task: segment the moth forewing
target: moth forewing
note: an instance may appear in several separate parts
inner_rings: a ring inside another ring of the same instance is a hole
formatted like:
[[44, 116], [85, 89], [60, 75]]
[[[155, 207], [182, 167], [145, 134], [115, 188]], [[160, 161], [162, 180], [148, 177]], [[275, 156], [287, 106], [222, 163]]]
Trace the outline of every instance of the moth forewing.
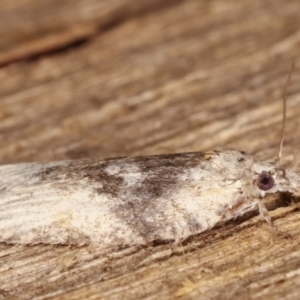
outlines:
[[[258, 199], [267, 192], [286, 191], [293, 192], [299, 185], [298, 175], [287, 170], [282, 178], [282, 171], [278, 177], [273, 164], [258, 161], [244, 152], [236, 151], [213, 151], [132, 158], [114, 159], [100, 161], [88, 160], [57, 162], [46, 164], [37, 163], [1, 166], [0, 193], [0, 241], [8, 243], [35, 244], [39, 243], [84, 245], [93, 244], [105, 248], [117, 246], [144, 244], [159, 240], [179, 242], [187, 237], [204, 231], [223, 221], [236, 217], [259, 207], [263, 218], [272, 223]], [[262, 190], [260, 184], [260, 174], [272, 171], [275, 182], [270, 190]]]

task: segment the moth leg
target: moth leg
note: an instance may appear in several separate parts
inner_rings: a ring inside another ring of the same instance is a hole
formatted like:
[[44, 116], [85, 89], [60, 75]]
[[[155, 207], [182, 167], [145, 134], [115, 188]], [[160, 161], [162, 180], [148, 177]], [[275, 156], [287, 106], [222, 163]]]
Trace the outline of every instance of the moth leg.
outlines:
[[256, 210], [257, 208], [257, 202], [252, 200], [246, 201], [242, 199], [241, 199], [235, 203], [232, 207], [227, 206], [222, 212], [221, 214], [223, 219], [233, 219], [237, 218], [237, 217], [245, 214], [246, 212]]
[[290, 237], [291, 236], [287, 233], [280, 230], [275, 226], [267, 209], [263, 203], [258, 199], [256, 199], [256, 203], [257, 203], [259, 209], [260, 217], [269, 224], [272, 229], [276, 232], [276, 234], [280, 235], [286, 238]]

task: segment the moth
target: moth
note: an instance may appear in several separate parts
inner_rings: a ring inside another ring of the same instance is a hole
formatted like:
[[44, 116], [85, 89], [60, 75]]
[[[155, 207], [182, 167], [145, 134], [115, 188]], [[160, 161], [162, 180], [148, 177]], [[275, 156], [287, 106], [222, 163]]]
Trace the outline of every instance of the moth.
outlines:
[[117, 158], [102, 160], [81, 160], [40, 163], [29, 163], [0, 166], [0, 242], [12, 244], [39, 244], [94, 245], [101, 248], [107, 248], [117, 246], [146, 244], [157, 240], [178, 242], [211, 228], [219, 223], [258, 209], [261, 217], [265, 220], [278, 232], [261, 200], [267, 194], [279, 192], [296, 193], [300, 186], [300, 174], [280, 168], [279, 163], [282, 151], [284, 129], [286, 114], [285, 84], [282, 134], [278, 158], [275, 162], [261, 161], [242, 151], [216, 151], [161, 155], [131, 158]]

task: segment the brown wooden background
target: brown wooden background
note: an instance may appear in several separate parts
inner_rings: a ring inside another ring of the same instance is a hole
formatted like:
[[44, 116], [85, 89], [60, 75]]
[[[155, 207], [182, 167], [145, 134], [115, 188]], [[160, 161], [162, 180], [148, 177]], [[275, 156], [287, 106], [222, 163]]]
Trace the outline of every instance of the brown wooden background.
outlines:
[[[300, 2], [296, 0], [228, 0], [160, 0], [129, 1], [125, 0], [0, 0], [0, 158], [1, 164], [29, 161], [45, 161], [91, 157], [129, 156], [228, 148], [244, 150], [262, 159], [274, 159], [277, 154], [281, 123], [282, 104], [281, 100], [282, 88], [292, 61], [296, 64], [292, 80], [288, 88], [288, 117], [282, 165], [299, 170], [300, 122]], [[296, 202], [286, 207], [287, 199], [278, 195], [268, 199], [276, 226], [291, 233], [292, 239], [286, 240], [274, 235], [268, 226], [253, 215], [234, 221], [193, 238], [179, 248], [171, 244], [143, 247], [135, 247], [105, 256], [94, 248], [75, 248], [43, 245], [29, 246], [0, 244], [0, 299], [240, 299], [299, 299], [300, 287], [300, 205]]]

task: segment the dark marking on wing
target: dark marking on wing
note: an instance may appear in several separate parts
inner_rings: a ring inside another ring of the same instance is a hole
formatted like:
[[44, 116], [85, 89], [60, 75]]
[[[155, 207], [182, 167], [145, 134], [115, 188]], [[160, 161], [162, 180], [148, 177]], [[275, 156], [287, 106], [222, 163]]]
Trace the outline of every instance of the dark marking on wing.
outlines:
[[[163, 195], [164, 191], [163, 183], [162, 185], [160, 180], [159, 182], [157, 179], [149, 178], [147, 178], [143, 180], [140, 185], [135, 188], [132, 192], [132, 194], [139, 196], [142, 195], [146, 195], [146, 196], [149, 200], [155, 198], [161, 197]], [[166, 184], [170, 187], [171, 182], [169, 182]]]
[[[124, 178], [130, 175], [128, 168], [129, 165], [134, 165], [143, 180], [129, 192], [135, 195], [147, 194], [149, 199], [162, 196], [163, 191], [177, 184], [178, 176], [190, 168], [199, 165], [203, 158], [204, 152], [197, 152], [195, 153], [172, 154], [130, 158], [113, 158], [102, 160], [78, 160], [70, 161], [65, 164], [52, 167], [47, 167], [47, 165], [34, 175], [42, 181], [51, 181], [52, 184], [66, 182], [69, 187], [75, 186], [79, 180], [86, 178], [92, 183], [101, 183], [101, 187], [96, 189], [96, 193], [106, 193], [115, 196], [121, 195], [122, 190], [129, 188], [124, 182]], [[120, 171], [115, 174], [109, 174], [105, 169], [109, 167], [117, 167]]]
[[[167, 208], [164, 204], [166, 203], [160, 203], [160, 205], [157, 205], [157, 201], [159, 201], [159, 198], [153, 198], [152, 200], [148, 199], [141, 199], [132, 201], [128, 201], [123, 204], [113, 208], [109, 211], [112, 213], [129, 227], [136, 235], [141, 237], [146, 242], [160, 239], [164, 230], [163, 226], [164, 227], [173, 226], [173, 222], [168, 222], [166, 216], [169, 213]], [[162, 228], [161, 220], [165, 220]]]

